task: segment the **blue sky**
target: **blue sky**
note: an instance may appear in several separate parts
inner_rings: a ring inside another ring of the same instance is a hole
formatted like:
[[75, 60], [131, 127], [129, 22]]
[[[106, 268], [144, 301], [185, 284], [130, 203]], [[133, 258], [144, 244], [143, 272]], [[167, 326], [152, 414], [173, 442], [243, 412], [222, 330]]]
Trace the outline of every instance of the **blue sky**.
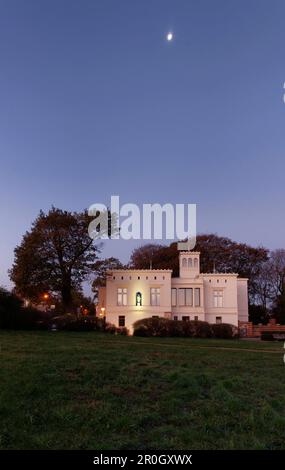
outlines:
[[[7, 269], [11, 266], [14, 248], [41, 208], [47, 210], [53, 205], [65, 209], [80, 210], [95, 202], [109, 203], [111, 194], [119, 194], [122, 201], [140, 204], [149, 202], [196, 203], [198, 212], [198, 232], [213, 232], [255, 245], [262, 244], [271, 248], [284, 247], [285, 106], [283, 102], [283, 84], [285, 80], [285, 4], [283, 0], [154, 0], [24, 0], [0, 0], [0, 211], [1, 215], [0, 244], [0, 284], [8, 285]], [[126, 259], [136, 243], [110, 242], [104, 253]], [[173, 42], [167, 43], [164, 36], [171, 29], [175, 36]]]

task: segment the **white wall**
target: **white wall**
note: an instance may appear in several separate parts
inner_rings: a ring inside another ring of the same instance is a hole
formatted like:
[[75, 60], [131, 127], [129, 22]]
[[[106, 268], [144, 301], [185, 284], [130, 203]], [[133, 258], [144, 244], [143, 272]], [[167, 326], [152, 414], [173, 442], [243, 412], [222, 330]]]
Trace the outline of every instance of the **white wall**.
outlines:
[[238, 312], [238, 320], [247, 322], [248, 320], [248, 280], [244, 278], [238, 278], [237, 286], [237, 290]]
[[[132, 332], [133, 323], [140, 319], [153, 316], [165, 316], [171, 314], [171, 270], [116, 270], [108, 275], [107, 282], [106, 321], [114, 324], [118, 327], [118, 318], [121, 314], [125, 316], [125, 326]], [[118, 288], [126, 288], [128, 293], [127, 306], [117, 306], [117, 292]], [[150, 288], [160, 288], [160, 306], [152, 306], [150, 302]], [[136, 292], [142, 293], [142, 306], [136, 306]]]

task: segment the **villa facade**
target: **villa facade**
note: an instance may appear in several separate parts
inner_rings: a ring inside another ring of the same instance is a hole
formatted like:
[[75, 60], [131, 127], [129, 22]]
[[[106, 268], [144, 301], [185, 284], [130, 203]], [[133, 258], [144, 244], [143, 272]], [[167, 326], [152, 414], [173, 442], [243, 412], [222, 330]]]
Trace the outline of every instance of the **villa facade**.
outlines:
[[147, 269], [143, 270], [132, 269], [112, 270], [107, 273], [106, 287], [99, 292], [99, 302], [98, 309], [108, 322], [122, 327], [126, 326], [132, 334], [134, 321], [149, 317], [163, 317], [182, 321], [195, 320], [202, 320], [211, 323], [228, 323], [238, 326], [239, 322], [248, 322], [248, 294], [247, 279], [238, 277], [236, 273], [200, 273], [200, 252], [180, 252], [179, 259], [180, 274], [177, 278], [172, 277], [172, 270]]

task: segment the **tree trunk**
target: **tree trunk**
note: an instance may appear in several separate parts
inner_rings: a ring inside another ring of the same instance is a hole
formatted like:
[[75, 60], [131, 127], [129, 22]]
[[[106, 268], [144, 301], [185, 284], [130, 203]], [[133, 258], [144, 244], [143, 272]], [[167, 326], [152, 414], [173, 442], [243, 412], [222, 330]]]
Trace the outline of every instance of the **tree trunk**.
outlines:
[[72, 300], [71, 287], [70, 282], [65, 282], [61, 290], [62, 301], [63, 307], [65, 313], [71, 313], [73, 310]]

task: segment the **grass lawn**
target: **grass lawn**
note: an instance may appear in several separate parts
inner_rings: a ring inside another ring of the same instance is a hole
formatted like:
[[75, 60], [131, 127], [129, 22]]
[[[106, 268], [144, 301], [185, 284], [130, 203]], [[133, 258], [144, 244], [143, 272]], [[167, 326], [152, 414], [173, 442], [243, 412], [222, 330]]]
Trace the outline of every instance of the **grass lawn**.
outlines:
[[185, 449], [285, 449], [285, 367], [283, 361], [283, 343], [270, 343], [247, 341], [201, 340], [170, 338], [153, 338], [115, 337], [93, 333], [23, 332], [0, 331], [0, 449]]

